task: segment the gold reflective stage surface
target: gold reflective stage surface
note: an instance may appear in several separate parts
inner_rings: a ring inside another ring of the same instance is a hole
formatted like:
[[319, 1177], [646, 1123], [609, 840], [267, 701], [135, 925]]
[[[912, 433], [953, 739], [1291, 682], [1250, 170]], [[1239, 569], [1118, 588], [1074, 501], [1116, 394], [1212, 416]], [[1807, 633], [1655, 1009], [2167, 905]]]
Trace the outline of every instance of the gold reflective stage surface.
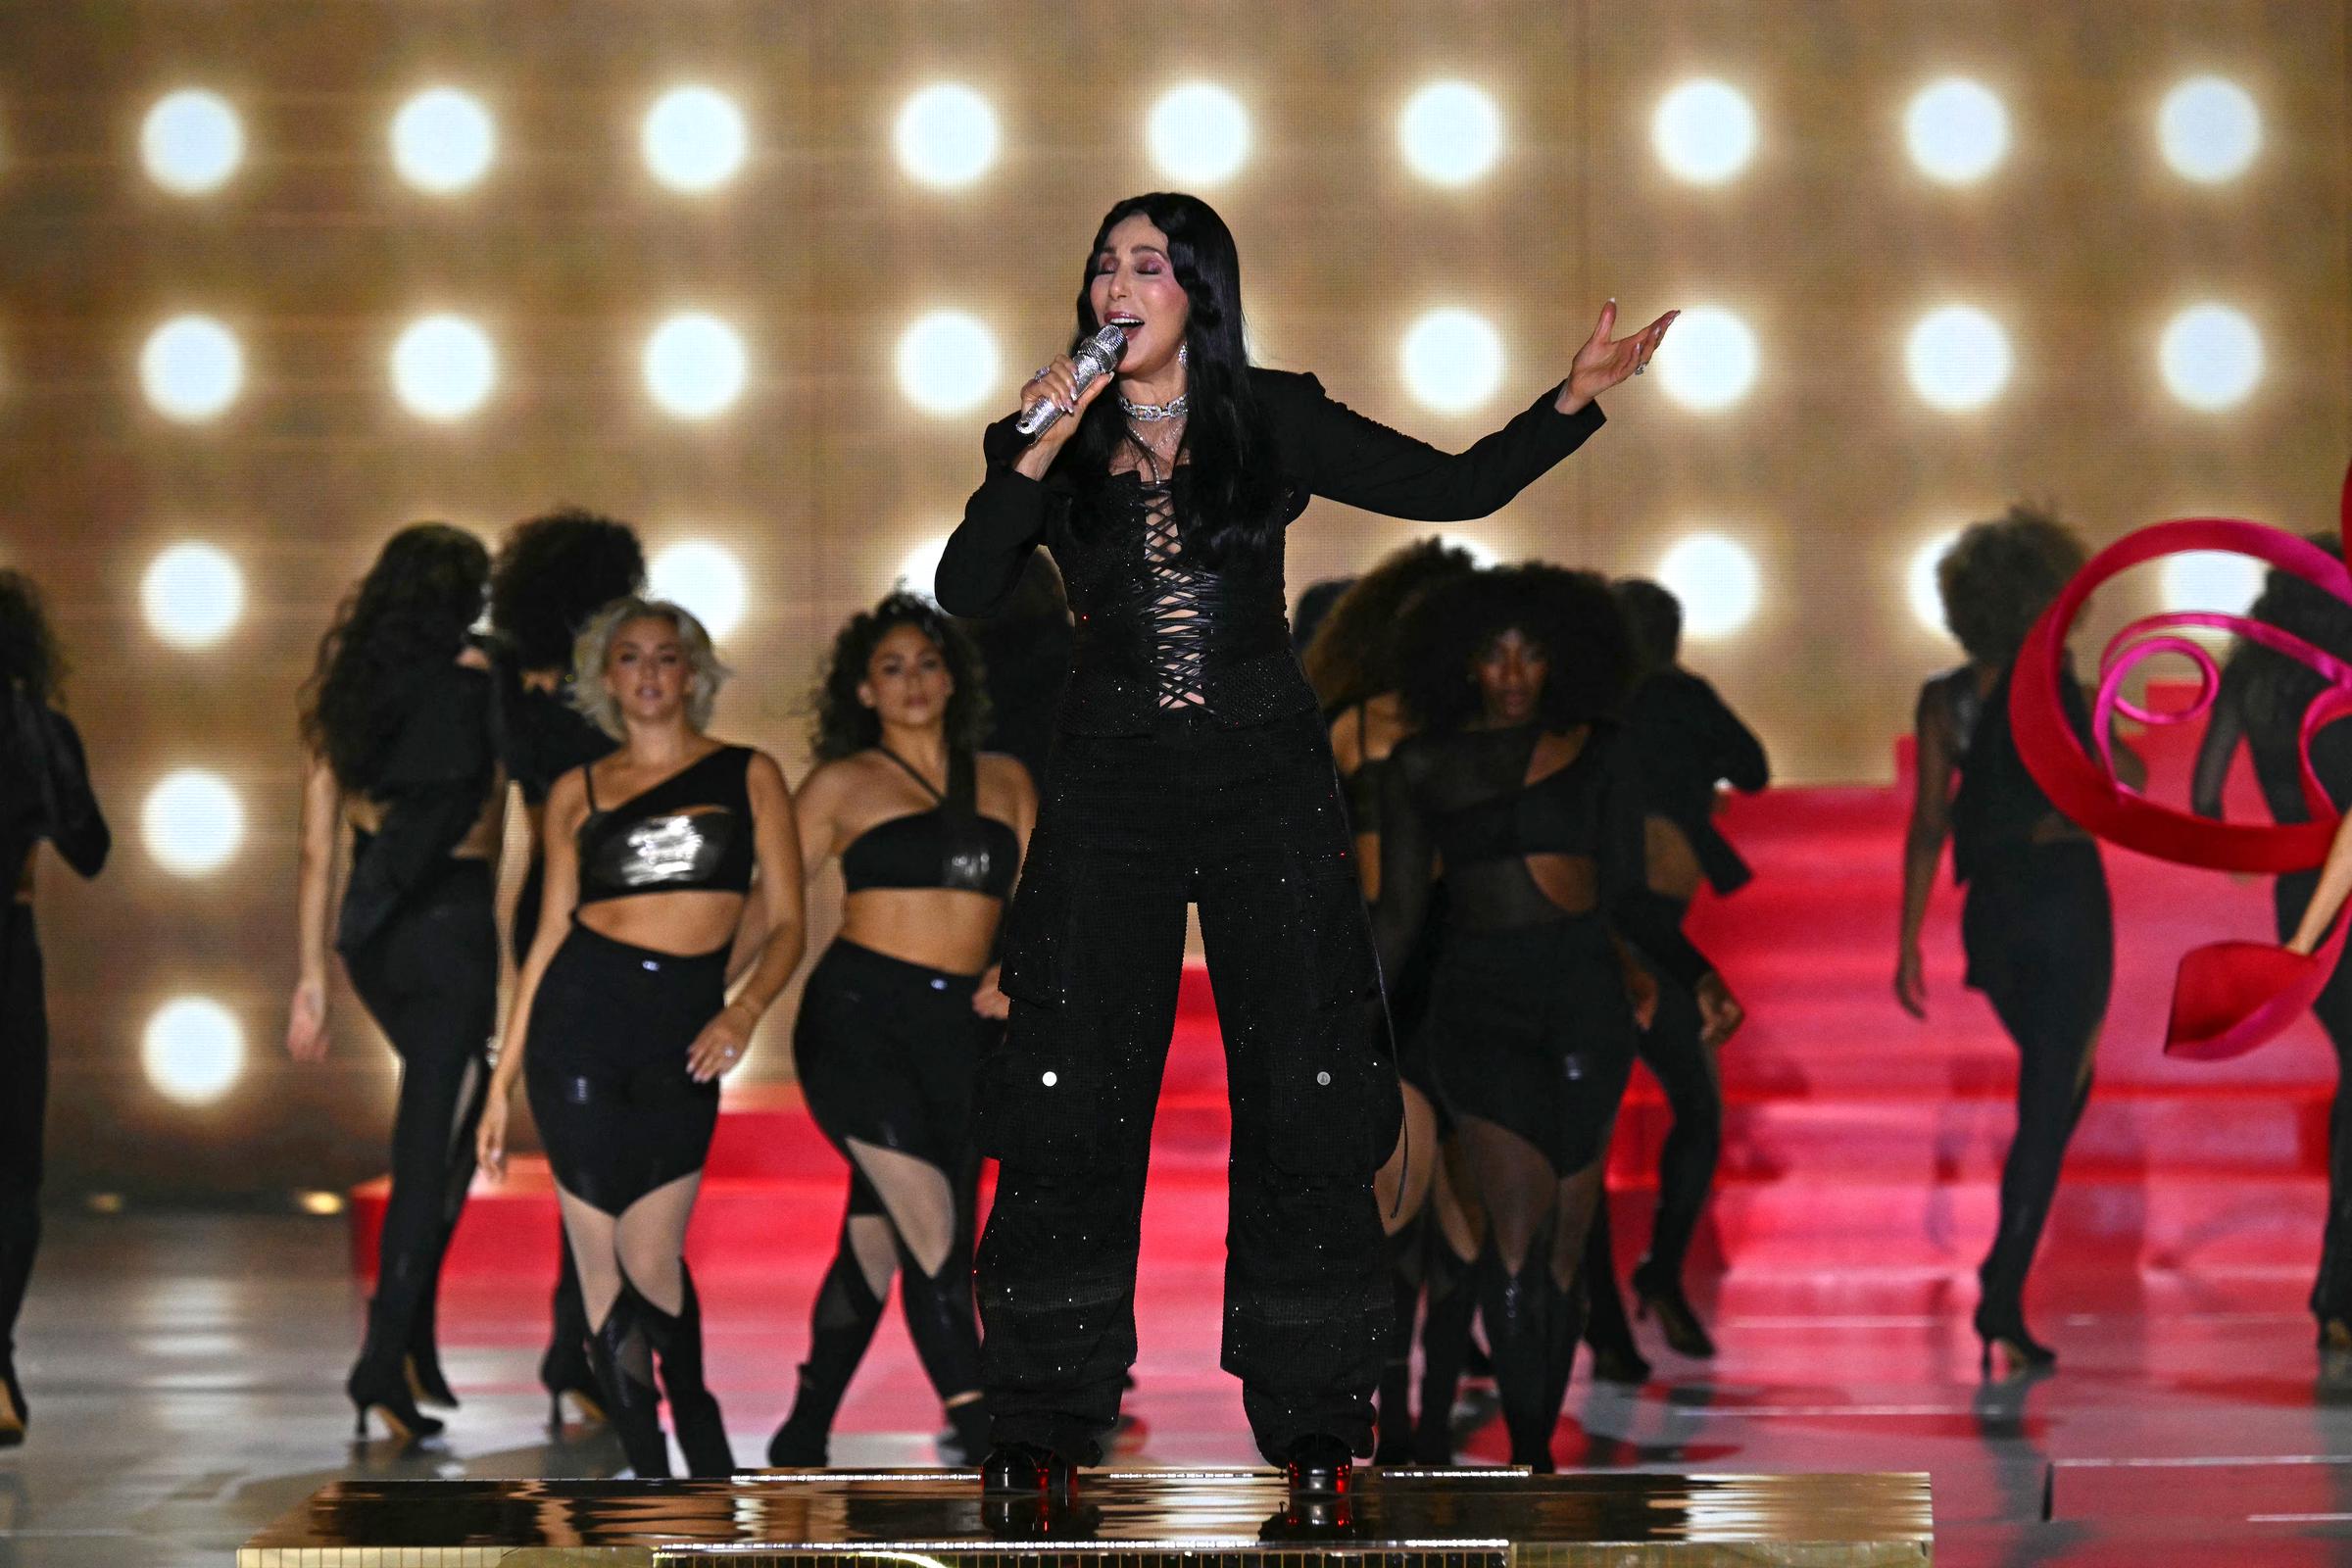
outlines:
[[1107, 1470], [1083, 1472], [1075, 1501], [1050, 1510], [1030, 1501], [983, 1502], [973, 1471], [768, 1471], [718, 1481], [351, 1481], [328, 1485], [239, 1551], [239, 1568], [574, 1568], [716, 1563], [752, 1568], [1301, 1568], [1326, 1560], [1385, 1568], [1587, 1568], [1728, 1562], [1836, 1568], [1927, 1563], [1933, 1551], [1929, 1479], [1925, 1474], [1684, 1475], [1609, 1472], [1542, 1477], [1494, 1468], [1449, 1471], [1359, 1470], [1351, 1495], [1294, 1507], [1277, 1473], [1266, 1470]]

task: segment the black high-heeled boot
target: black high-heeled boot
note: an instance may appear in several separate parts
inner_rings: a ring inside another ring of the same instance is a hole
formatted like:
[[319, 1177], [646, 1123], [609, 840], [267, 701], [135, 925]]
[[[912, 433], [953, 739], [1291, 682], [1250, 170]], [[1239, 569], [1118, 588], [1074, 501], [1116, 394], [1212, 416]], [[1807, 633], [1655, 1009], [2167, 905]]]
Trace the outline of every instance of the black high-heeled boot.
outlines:
[[1629, 1281], [1638, 1299], [1637, 1315], [1646, 1317], [1654, 1315], [1669, 1347], [1684, 1356], [1701, 1359], [1713, 1357], [1717, 1348], [1685, 1294], [1682, 1282], [1646, 1258], [1632, 1273]]
[[1421, 1298], [1427, 1244], [1425, 1218], [1417, 1215], [1385, 1240], [1385, 1250], [1395, 1307], [1388, 1348], [1376, 1393], [1377, 1436], [1374, 1464], [1387, 1466], [1410, 1463], [1414, 1452], [1414, 1429], [1409, 1408], [1412, 1338]]
[[456, 1410], [460, 1403], [446, 1378], [439, 1358], [437, 1343], [437, 1300], [439, 1270], [436, 1266], [413, 1314], [404, 1362], [404, 1373], [416, 1403]]
[[368, 1329], [361, 1355], [347, 1378], [346, 1392], [356, 1408], [355, 1437], [367, 1437], [368, 1413], [373, 1412], [392, 1436], [406, 1443], [438, 1435], [445, 1429], [441, 1421], [424, 1415], [416, 1408], [406, 1373], [405, 1323], [400, 1322], [400, 1303], [381, 1291], [369, 1301]]
[[659, 1418], [660, 1396], [655, 1385], [654, 1351], [645, 1314], [651, 1309], [625, 1282], [591, 1343], [591, 1357], [606, 1397], [606, 1407], [632, 1472], [640, 1479], [668, 1478], [671, 1474], [667, 1446]]
[[690, 1477], [725, 1477], [733, 1473], [734, 1464], [720, 1406], [706, 1383], [701, 1306], [691, 1273], [681, 1259], [681, 1309], [676, 1315], [664, 1313], [639, 1297], [659, 1357], [661, 1383], [667, 1399], [672, 1424]]
[[577, 1421], [599, 1425], [607, 1419], [602, 1395], [588, 1349], [589, 1332], [576, 1270], [567, 1236], [560, 1224], [560, 1275], [551, 1299], [551, 1337], [539, 1367], [539, 1378], [550, 1398], [550, 1430], [562, 1428], [567, 1400]]
[[1581, 1274], [1587, 1307], [1584, 1339], [1592, 1351], [1592, 1377], [1601, 1382], [1637, 1385], [1647, 1382], [1652, 1370], [1635, 1340], [1614, 1274], [1613, 1249], [1605, 1195], [1596, 1205]]
[[1447, 1246], [1440, 1229], [1432, 1226], [1425, 1267], [1427, 1302], [1422, 1329], [1423, 1370], [1419, 1392], [1419, 1413], [1413, 1430], [1412, 1458], [1421, 1465], [1444, 1468], [1455, 1464], [1452, 1414], [1478, 1300], [1478, 1261], [1461, 1257]]
[[1547, 1306], [1549, 1339], [1546, 1360], [1546, 1402], [1556, 1422], [1572, 1379], [1578, 1349], [1589, 1329], [1589, 1296], [1585, 1270], [1580, 1270], [1578, 1278], [1564, 1291], [1553, 1281], [1551, 1298]]
[[0, 1448], [19, 1446], [25, 1441], [29, 1418], [28, 1408], [10, 1352], [0, 1351]]
[[2019, 1294], [1988, 1284], [1972, 1320], [1981, 1344], [1980, 1371], [1982, 1376], [2007, 1378], [2025, 1372], [2054, 1370], [2057, 1359], [2054, 1349], [2034, 1340], [2028, 1330]]
[[769, 1466], [818, 1468], [828, 1464], [830, 1427], [855, 1372], [870, 1343], [883, 1312], [883, 1301], [872, 1293], [845, 1239], [830, 1267], [812, 1308], [809, 1355], [799, 1367], [798, 1391], [790, 1413], [771, 1438], [766, 1456]]
[[1540, 1238], [1518, 1271], [1508, 1273], [1498, 1257], [1490, 1251], [1481, 1302], [1490, 1354], [1494, 1362], [1510, 1445], [1510, 1461], [1545, 1475], [1555, 1471], [1550, 1446], [1559, 1407], [1551, 1401], [1552, 1301], [1558, 1293], [1550, 1280], [1546, 1246]]

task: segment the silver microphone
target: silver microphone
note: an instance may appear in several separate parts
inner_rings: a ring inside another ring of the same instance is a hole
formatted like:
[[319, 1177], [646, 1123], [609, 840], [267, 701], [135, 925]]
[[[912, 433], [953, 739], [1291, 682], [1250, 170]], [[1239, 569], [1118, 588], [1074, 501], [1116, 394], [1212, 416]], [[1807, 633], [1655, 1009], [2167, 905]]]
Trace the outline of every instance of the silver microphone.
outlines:
[[[1080, 345], [1073, 358], [1075, 376], [1074, 397], [1082, 394], [1096, 379], [1115, 367], [1123, 355], [1126, 339], [1123, 329], [1114, 324], [1107, 324]], [[1016, 422], [1016, 429], [1025, 437], [1035, 437], [1062, 416], [1064, 411], [1052, 399], [1042, 397], [1024, 408]]]

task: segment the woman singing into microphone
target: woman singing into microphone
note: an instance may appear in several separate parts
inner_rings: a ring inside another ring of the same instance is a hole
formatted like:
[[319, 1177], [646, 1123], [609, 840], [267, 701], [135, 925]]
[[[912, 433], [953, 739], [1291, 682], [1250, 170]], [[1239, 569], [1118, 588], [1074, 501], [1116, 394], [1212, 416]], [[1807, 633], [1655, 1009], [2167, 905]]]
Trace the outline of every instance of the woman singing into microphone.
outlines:
[[1001, 1159], [1000, 1184], [979, 1257], [984, 1382], [995, 1428], [983, 1487], [996, 1494], [1066, 1494], [1072, 1466], [1096, 1460], [1135, 1352], [1133, 1288], [1152, 1119], [1172, 1027], [1189, 903], [1198, 903], [1226, 1046], [1234, 1122], [1223, 1365], [1241, 1377], [1255, 1442], [1301, 1492], [1344, 1489], [1352, 1455], [1371, 1452], [1372, 1401], [1393, 1316], [1372, 1175], [1394, 1150], [1401, 1116], [1394, 1056], [1380, 1019], [1378, 975], [1324, 724], [1291, 649], [1284, 612], [1284, 531], [1313, 495], [1418, 521], [1487, 516], [1578, 447], [1603, 422], [1593, 399], [1647, 362], [1672, 317], [1616, 340], [1612, 303], [1561, 380], [1462, 455], [1445, 454], [1346, 410], [1310, 377], [1252, 368], [1246, 354], [1236, 243], [1221, 218], [1196, 197], [1152, 193], [1114, 206], [1093, 237], [1075, 309], [1079, 339], [1117, 323], [1127, 338], [1117, 372], [1080, 389], [1069, 358], [1054, 360], [1027, 388], [1067, 415], [1025, 442], [1007, 418], [986, 433], [988, 472], [941, 560], [937, 597], [952, 613], [987, 614], [1010, 592], [1033, 549], [1046, 544], [1066, 579], [1077, 634], [1054, 764], [1007, 931], [1000, 985], [1012, 1000], [1009, 1033], [983, 1068], [977, 1116], [983, 1151]]

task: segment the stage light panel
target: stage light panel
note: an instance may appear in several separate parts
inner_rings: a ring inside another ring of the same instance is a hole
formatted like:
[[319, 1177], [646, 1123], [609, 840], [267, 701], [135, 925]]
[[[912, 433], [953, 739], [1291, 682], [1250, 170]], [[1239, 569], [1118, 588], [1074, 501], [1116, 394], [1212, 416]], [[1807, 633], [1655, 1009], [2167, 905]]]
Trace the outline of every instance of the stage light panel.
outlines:
[[939, 189], [968, 185], [986, 172], [996, 161], [1000, 144], [999, 121], [989, 101], [975, 89], [960, 83], [941, 81], [913, 92], [902, 107], [894, 128], [894, 147], [902, 170], [918, 183]]
[[167, 94], [150, 109], [142, 123], [140, 141], [142, 162], [150, 176], [163, 188], [184, 195], [206, 194], [221, 186], [239, 167], [246, 147], [241, 121], [229, 103], [219, 94], [201, 89], [183, 89]]
[[748, 127], [742, 110], [725, 94], [705, 85], [686, 85], [666, 91], [652, 105], [641, 125], [640, 150], [650, 172], [661, 184], [684, 194], [704, 194], [719, 189], [734, 179], [748, 156]]
[[1942, 531], [1921, 545], [1911, 557], [1905, 575], [1905, 596], [1912, 615], [1923, 628], [1939, 634], [1947, 631], [1938, 582], [1938, 565], [1959, 539], [1961, 530], [1953, 528]]
[[1694, 412], [1714, 412], [1736, 404], [1748, 393], [1759, 370], [1760, 358], [1755, 334], [1736, 313], [1716, 307], [1697, 307], [1684, 310], [1652, 357], [1652, 369], [1660, 376], [1662, 388], [1673, 401]]
[[2240, 86], [2217, 75], [2199, 75], [2183, 80], [2168, 92], [2158, 111], [2158, 136], [2163, 156], [2174, 172], [2197, 183], [2222, 183], [2243, 174], [2261, 149], [2261, 117], [2253, 98]]
[[1424, 85], [1407, 101], [1398, 122], [1399, 147], [1409, 169], [1434, 184], [1452, 187], [1472, 183], [1490, 172], [1500, 156], [1502, 137], [1501, 115], [1491, 95], [1467, 81], [1446, 80]]
[[218, 1002], [201, 996], [183, 996], [166, 1003], [151, 1017], [142, 1037], [142, 1064], [151, 1085], [166, 1097], [181, 1104], [200, 1105], [219, 1100], [235, 1082], [243, 1070], [245, 1050], [242, 1032], [233, 1015]]
[[203, 769], [182, 768], [166, 775], [148, 792], [141, 813], [142, 838], [150, 855], [169, 871], [183, 877], [201, 876], [217, 870], [235, 855], [243, 836], [242, 807], [234, 790], [219, 775]]
[[2263, 590], [2265, 570], [2263, 564], [2252, 557], [2225, 551], [2193, 551], [2166, 556], [2160, 564], [2161, 592], [2166, 611], [2213, 611], [2243, 614]]
[[919, 317], [901, 337], [896, 356], [897, 378], [902, 394], [913, 406], [932, 415], [964, 414], [987, 400], [998, 387], [999, 358], [994, 336], [981, 320], [963, 312], [941, 310]]
[[474, 413], [488, 398], [496, 383], [496, 357], [488, 336], [476, 323], [462, 316], [443, 313], [423, 317], [405, 329], [395, 344], [390, 361], [394, 391], [403, 405], [418, 416], [437, 421], [452, 421]]
[[1214, 185], [1232, 177], [1246, 162], [1251, 142], [1248, 111], [1233, 93], [1212, 83], [1197, 82], [1179, 86], [1162, 95], [1149, 112], [1146, 142], [1154, 165], [1168, 177], [1189, 185]]
[[453, 88], [435, 87], [416, 94], [397, 112], [391, 125], [392, 156], [397, 172], [414, 187], [435, 194], [453, 194], [475, 184], [489, 170], [496, 151], [496, 126], [488, 109], [475, 97]]
[[1714, 77], [1698, 77], [1676, 85], [1661, 98], [1651, 118], [1652, 150], [1670, 173], [1687, 182], [1709, 185], [1723, 183], [1738, 174], [1751, 161], [1758, 142], [1757, 119], [1746, 97], [1731, 84]]
[[935, 581], [938, 567], [950, 536], [943, 532], [924, 539], [908, 550], [901, 560], [893, 586], [917, 594], [926, 599], [935, 599]]
[[650, 396], [666, 412], [683, 419], [707, 419], [735, 406], [748, 381], [748, 355], [740, 335], [723, 318], [705, 313], [681, 313], [662, 321], [647, 341], [642, 368]]
[[2000, 165], [2010, 141], [2007, 112], [1999, 97], [1979, 82], [1961, 77], [1945, 77], [1925, 87], [1912, 98], [1904, 116], [1905, 142], [1914, 164], [1929, 177], [1944, 184], [1966, 184], [1982, 179]]
[[1699, 531], [1680, 539], [1664, 554], [1654, 576], [1683, 603], [1685, 633], [1696, 640], [1712, 640], [1732, 635], [1745, 626], [1757, 612], [1761, 596], [1761, 575], [1753, 555], [1736, 540], [1716, 531]]
[[200, 648], [217, 642], [234, 626], [242, 613], [244, 595], [243, 577], [231, 556], [214, 545], [192, 541], [172, 545], [155, 556], [141, 581], [141, 604], [149, 627], [161, 640], [179, 648]]
[[244, 376], [243, 355], [237, 340], [224, 324], [209, 317], [189, 315], [170, 319], [148, 336], [139, 365], [142, 386], [149, 403], [160, 413], [186, 423], [208, 419], [221, 413], [237, 398]]
[[2243, 401], [2260, 381], [2264, 367], [2263, 345], [2257, 329], [2243, 313], [2224, 305], [2208, 303], [2192, 307], [2177, 315], [2164, 328], [2159, 347], [2159, 365], [2163, 380], [2174, 396], [2187, 406], [2207, 413], [2228, 408]]
[[648, 584], [652, 597], [679, 604], [699, 619], [714, 642], [722, 642], [740, 623], [748, 604], [749, 587], [744, 568], [732, 550], [707, 540], [686, 540], [660, 550], [648, 564]]
[[1467, 309], [1447, 307], [1427, 312], [1410, 325], [1401, 342], [1401, 370], [1409, 392], [1426, 407], [1442, 412], [1458, 413], [1473, 410], [1493, 397], [1502, 381], [1506, 363], [1500, 334], [1485, 317]]
[[1906, 345], [1906, 369], [1915, 392], [1933, 407], [1947, 412], [1969, 412], [1990, 404], [2005, 388], [2013, 368], [2008, 336], [1992, 316], [1970, 306], [1947, 306], [1929, 313], [1915, 324]]

